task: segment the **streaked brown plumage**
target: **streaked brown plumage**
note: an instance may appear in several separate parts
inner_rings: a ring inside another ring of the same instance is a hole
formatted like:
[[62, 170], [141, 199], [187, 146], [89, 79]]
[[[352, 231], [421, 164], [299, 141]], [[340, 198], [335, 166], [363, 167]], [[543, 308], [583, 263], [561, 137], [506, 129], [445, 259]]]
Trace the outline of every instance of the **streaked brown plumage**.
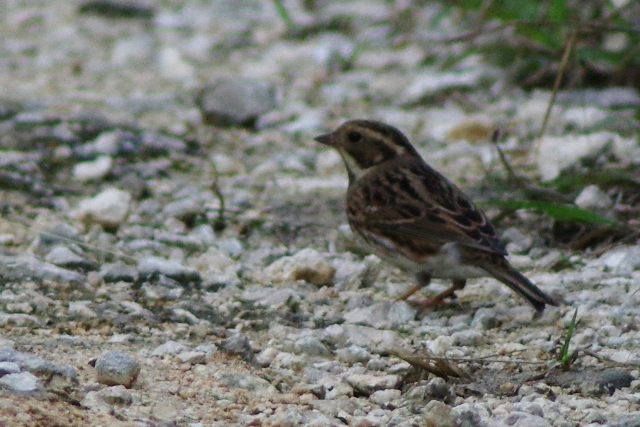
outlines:
[[400, 298], [405, 299], [430, 282], [431, 278], [452, 279], [453, 286], [429, 300], [429, 304], [434, 304], [462, 289], [468, 278], [492, 276], [504, 283], [530, 303], [538, 311], [542, 311], [546, 304], [560, 305], [511, 266], [505, 258], [507, 253], [495, 230], [482, 211], [477, 208], [461, 190], [425, 162], [403, 134], [394, 127], [379, 122], [364, 120], [353, 120], [345, 123], [332, 133], [318, 136], [316, 140], [337, 150], [344, 160], [349, 176], [349, 187], [347, 193], [347, 217], [354, 234], [378, 256], [417, 276], [419, 284]]

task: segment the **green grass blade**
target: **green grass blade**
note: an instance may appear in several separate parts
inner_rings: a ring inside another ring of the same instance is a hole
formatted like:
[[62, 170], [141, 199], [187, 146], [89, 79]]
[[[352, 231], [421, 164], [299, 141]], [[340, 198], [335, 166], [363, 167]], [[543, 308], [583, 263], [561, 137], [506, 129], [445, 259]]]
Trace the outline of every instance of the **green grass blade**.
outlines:
[[562, 204], [542, 201], [516, 200], [494, 200], [488, 202], [489, 204], [516, 209], [534, 209], [542, 211], [553, 218], [558, 220], [570, 222], [582, 222], [600, 224], [615, 225], [619, 224], [616, 221], [583, 209], [573, 205]]

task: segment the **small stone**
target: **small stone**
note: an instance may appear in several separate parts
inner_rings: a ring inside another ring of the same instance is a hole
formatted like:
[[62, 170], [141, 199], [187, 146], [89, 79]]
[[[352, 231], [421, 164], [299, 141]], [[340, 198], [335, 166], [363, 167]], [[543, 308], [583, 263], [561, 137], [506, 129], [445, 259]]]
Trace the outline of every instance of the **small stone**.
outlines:
[[153, 356], [178, 355], [176, 354], [187, 352], [188, 348], [184, 345], [180, 343], [170, 340], [159, 346], [154, 349], [151, 354]]
[[584, 370], [580, 371], [576, 370], [559, 373], [545, 381], [552, 386], [558, 386], [573, 389], [579, 391], [585, 395], [592, 396], [600, 396], [608, 394], [613, 394], [615, 390], [630, 386], [634, 378], [628, 372], [618, 368], [610, 368], [600, 371], [590, 371]]
[[395, 351], [402, 346], [403, 341], [399, 335], [394, 331], [388, 330], [381, 330], [364, 326], [356, 325], [344, 325], [345, 336], [348, 342], [352, 344], [364, 347], [375, 353], [383, 354]]
[[39, 390], [42, 386], [38, 377], [28, 372], [22, 372], [20, 373], [14, 373], [2, 376], [0, 379], [0, 388], [5, 388], [13, 391], [22, 392], [30, 392]]
[[85, 199], [81, 201], [76, 209], [72, 212], [72, 216], [89, 224], [96, 223], [107, 228], [117, 228], [125, 219], [128, 213], [131, 196], [129, 193], [115, 188], [108, 188], [92, 198]]
[[339, 376], [330, 375], [318, 379], [316, 382], [318, 389], [313, 390], [319, 394], [322, 398], [327, 400], [338, 399], [342, 397], [349, 397], [354, 395], [354, 389]]
[[593, 210], [600, 211], [608, 209], [612, 206], [613, 202], [609, 196], [596, 185], [589, 185], [582, 190], [575, 200], [574, 203], [579, 207], [586, 210]]
[[239, 160], [230, 156], [220, 153], [212, 155], [211, 160], [215, 168], [216, 173], [219, 175], [233, 175], [245, 172], [245, 168], [243, 163]]
[[330, 355], [330, 352], [318, 338], [311, 336], [306, 336], [308, 337], [303, 337], [297, 340], [294, 345], [295, 352], [299, 354], [306, 354], [310, 356], [326, 356]]
[[152, 256], [148, 256], [138, 261], [138, 272], [143, 277], [151, 278], [156, 275], [162, 275], [175, 280], [180, 283], [188, 283], [193, 282], [200, 283], [202, 279], [199, 272], [196, 269], [184, 266], [178, 262]]
[[343, 348], [336, 350], [336, 355], [338, 359], [346, 363], [350, 364], [361, 363], [366, 365], [372, 356], [367, 350], [359, 346], [352, 345], [346, 348]]
[[72, 175], [75, 180], [82, 182], [88, 182], [102, 179], [108, 175], [113, 165], [113, 159], [109, 156], [100, 156], [93, 161], [77, 163], [73, 168]]
[[394, 389], [398, 387], [400, 383], [400, 377], [396, 375], [385, 375], [379, 376], [368, 374], [352, 374], [345, 378], [346, 382], [359, 392], [370, 396], [374, 391], [388, 389]]
[[280, 352], [281, 351], [273, 347], [268, 347], [263, 350], [256, 356], [256, 360], [259, 365], [265, 367], [269, 366], [275, 359]]
[[405, 325], [414, 319], [417, 313], [417, 309], [411, 306], [408, 302], [402, 300], [400, 301], [395, 301], [391, 303], [387, 317], [387, 319], [391, 324], [393, 326], [400, 326]]
[[542, 181], [548, 181], [557, 178], [563, 170], [581, 160], [596, 155], [604, 149], [606, 145], [616, 138], [614, 133], [602, 131], [585, 135], [544, 136], [541, 140], [537, 157], [538, 168]]
[[122, 385], [129, 388], [133, 385], [139, 374], [141, 369], [139, 363], [128, 354], [118, 351], [108, 351], [101, 356], [96, 360], [95, 367], [98, 382], [107, 385]]
[[514, 411], [504, 418], [504, 424], [508, 426], [527, 427], [551, 427], [550, 423], [542, 417], [524, 412], [518, 411]]
[[640, 414], [628, 414], [630, 415], [625, 415], [607, 423], [606, 427], [640, 427]]
[[451, 408], [447, 405], [437, 400], [431, 400], [425, 407], [423, 411], [425, 424], [428, 427], [456, 427], [456, 418]]
[[450, 390], [449, 386], [443, 378], [437, 377], [430, 380], [426, 385], [425, 392], [430, 396], [436, 399], [443, 400], [449, 396]]
[[399, 399], [401, 396], [401, 391], [393, 389], [389, 389], [385, 390], [380, 390], [376, 391], [370, 396], [370, 400], [379, 405], [389, 405], [393, 401]]
[[629, 247], [619, 247], [605, 253], [599, 259], [606, 268], [616, 275], [627, 275], [632, 273], [632, 272], [640, 267], [640, 246], [631, 246]]
[[257, 117], [276, 107], [275, 89], [269, 84], [255, 80], [243, 78], [222, 78], [213, 84], [202, 89], [196, 98], [196, 102], [206, 123], [219, 126], [246, 126], [253, 127]]
[[264, 379], [250, 374], [239, 373], [239, 372], [224, 371], [222, 372], [216, 372], [213, 377], [223, 385], [230, 388], [237, 388], [254, 393], [258, 396], [272, 396], [278, 394], [278, 392], [274, 386]]
[[125, 264], [121, 261], [117, 261], [112, 264], [102, 264], [99, 274], [105, 283], [111, 283], [124, 282], [133, 283], [137, 281], [139, 276], [138, 272], [136, 268]]
[[86, 319], [92, 319], [98, 316], [95, 311], [88, 307], [93, 301], [71, 301], [69, 303], [68, 310], [67, 314], [73, 318]]
[[463, 403], [463, 404], [456, 406], [452, 408], [452, 413], [456, 416], [457, 420], [456, 427], [480, 427], [482, 418], [481, 414], [476, 405], [469, 403]]
[[8, 374], [12, 374], [19, 373], [20, 371], [20, 367], [17, 363], [11, 362], [0, 362], [0, 377], [1, 377]]
[[201, 364], [205, 362], [206, 353], [199, 351], [186, 351], [188, 352], [183, 352], [176, 355], [177, 358], [183, 363], [188, 363], [192, 365]]
[[486, 342], [485, 334], [479, 331], [475, 330], [463, 330], [452, 333], [453, 345], [457, 346], [461, 346], [476, 347]]
[[122, 385], [115, 385], [117, 386], [108, 387], [98, 392], [99, 395], [103, 400], [111, 405], [127, 406], [131, 405], [133, 398], [131, 392]]
[[111, 414], [113, 411], [112, 406], [105, 401], [98, 391], [89, 391], [84, 397], [81, 402], [81, 407], [89, 409], [91, 413]]
[[77, 241], [79, 237], [80, 233], [76, 228], [64, 223], [58, 223], [54, 225], [46, 228], [40, 232], [39, 237], [42, 244], [53, 244], [58, 243], [67, 244], [71, 241]]
[[220, 343], [220, 348], [230, 353], [235, 354], [241, 357], [246, 361], [251, 363], [255, 363], [255, 356], [249, 340], [247, 336], [242, 334], [235, 334]]
[[4, 256], [0, 255], [0, 276], [6, 281], [23, 281], [27, 278], [35, 279], [48, 280], [61, 283], [83, 283], [85, 280], [85, 276], [77, 272], [56, 266], [50, 263], [44, 262], [38, 259], [32, 254], [25, 253], [15, 256]]
[[498, 314], [497, 311], [491, 308], [479, 308], [476, 312], [471, 323], [472, 327], [480, 329], [485, 330], [493, 329], [499, 326], [501, 322], [498, 318]]
[[163, 208], [162, 212], [165, 217], [171, 217], [176, 218], [182, 221], [189, 222], [197, 215], [203, 213], [203, 205], [202, 201], [195, 198], [185, 198], [174, 201], [168, 204]]
[[331, 285], [335, 272], [335, 268], [330, 265], [325, 256], [315, 250], [307, 248], [300, 251], [294, 255], [280, 258], [267, 267], [264, 271], [265, 275], [272, 281], [282, 283], [291, 283], [297, 280], [303, 280], [316, 286]]
[[96, 268], [96, 264], [87, 260], [71, 251], [67, 246], [57, 245], [45, 256], [44, 260], [51, 263], [64, 268], [73, 269], [92, 270]]
[[193, 325], [200, 323], [200, 319], [189, 311], [181, 308], [175, 308], [171, 310], [172, 312], [172, 317], [171, 317], [174, 322], [180, 323], [184, 323], [188, 324]]

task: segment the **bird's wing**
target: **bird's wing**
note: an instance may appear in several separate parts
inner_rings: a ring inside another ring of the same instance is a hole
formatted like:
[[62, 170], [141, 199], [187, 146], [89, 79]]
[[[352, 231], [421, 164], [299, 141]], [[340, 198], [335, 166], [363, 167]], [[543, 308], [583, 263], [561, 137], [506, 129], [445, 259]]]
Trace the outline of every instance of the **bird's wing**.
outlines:
[[495, 230], [486, 217], [468, 198], [461, 190], [423, 162], [416, 162], [410, 159], [391, 164], [361, 178], [349, 188], [347, 200], [347, 213], [350, 224], [356, 229], [403, 246], [409, 245], [418, 251], [422, 248], [438, 248], [447, 243], [455, 243], [502, 255], [508, 255]]

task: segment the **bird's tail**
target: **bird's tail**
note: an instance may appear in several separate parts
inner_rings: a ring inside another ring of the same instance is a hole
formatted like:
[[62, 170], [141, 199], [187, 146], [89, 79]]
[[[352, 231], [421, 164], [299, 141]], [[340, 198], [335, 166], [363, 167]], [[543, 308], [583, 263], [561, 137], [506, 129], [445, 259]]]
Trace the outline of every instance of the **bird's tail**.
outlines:
[[489, 265], [483, 265], [483, 268], [497, 279], [505, 284], [522, 297], [535, 308], [538, 312], [542, 312], [547, 304], [554, 306], [560, 305], [557, 301], [548, 295], [539, 288], [523, 275], [511, 266], [504, 258], [501, 263], [492, 263]]

